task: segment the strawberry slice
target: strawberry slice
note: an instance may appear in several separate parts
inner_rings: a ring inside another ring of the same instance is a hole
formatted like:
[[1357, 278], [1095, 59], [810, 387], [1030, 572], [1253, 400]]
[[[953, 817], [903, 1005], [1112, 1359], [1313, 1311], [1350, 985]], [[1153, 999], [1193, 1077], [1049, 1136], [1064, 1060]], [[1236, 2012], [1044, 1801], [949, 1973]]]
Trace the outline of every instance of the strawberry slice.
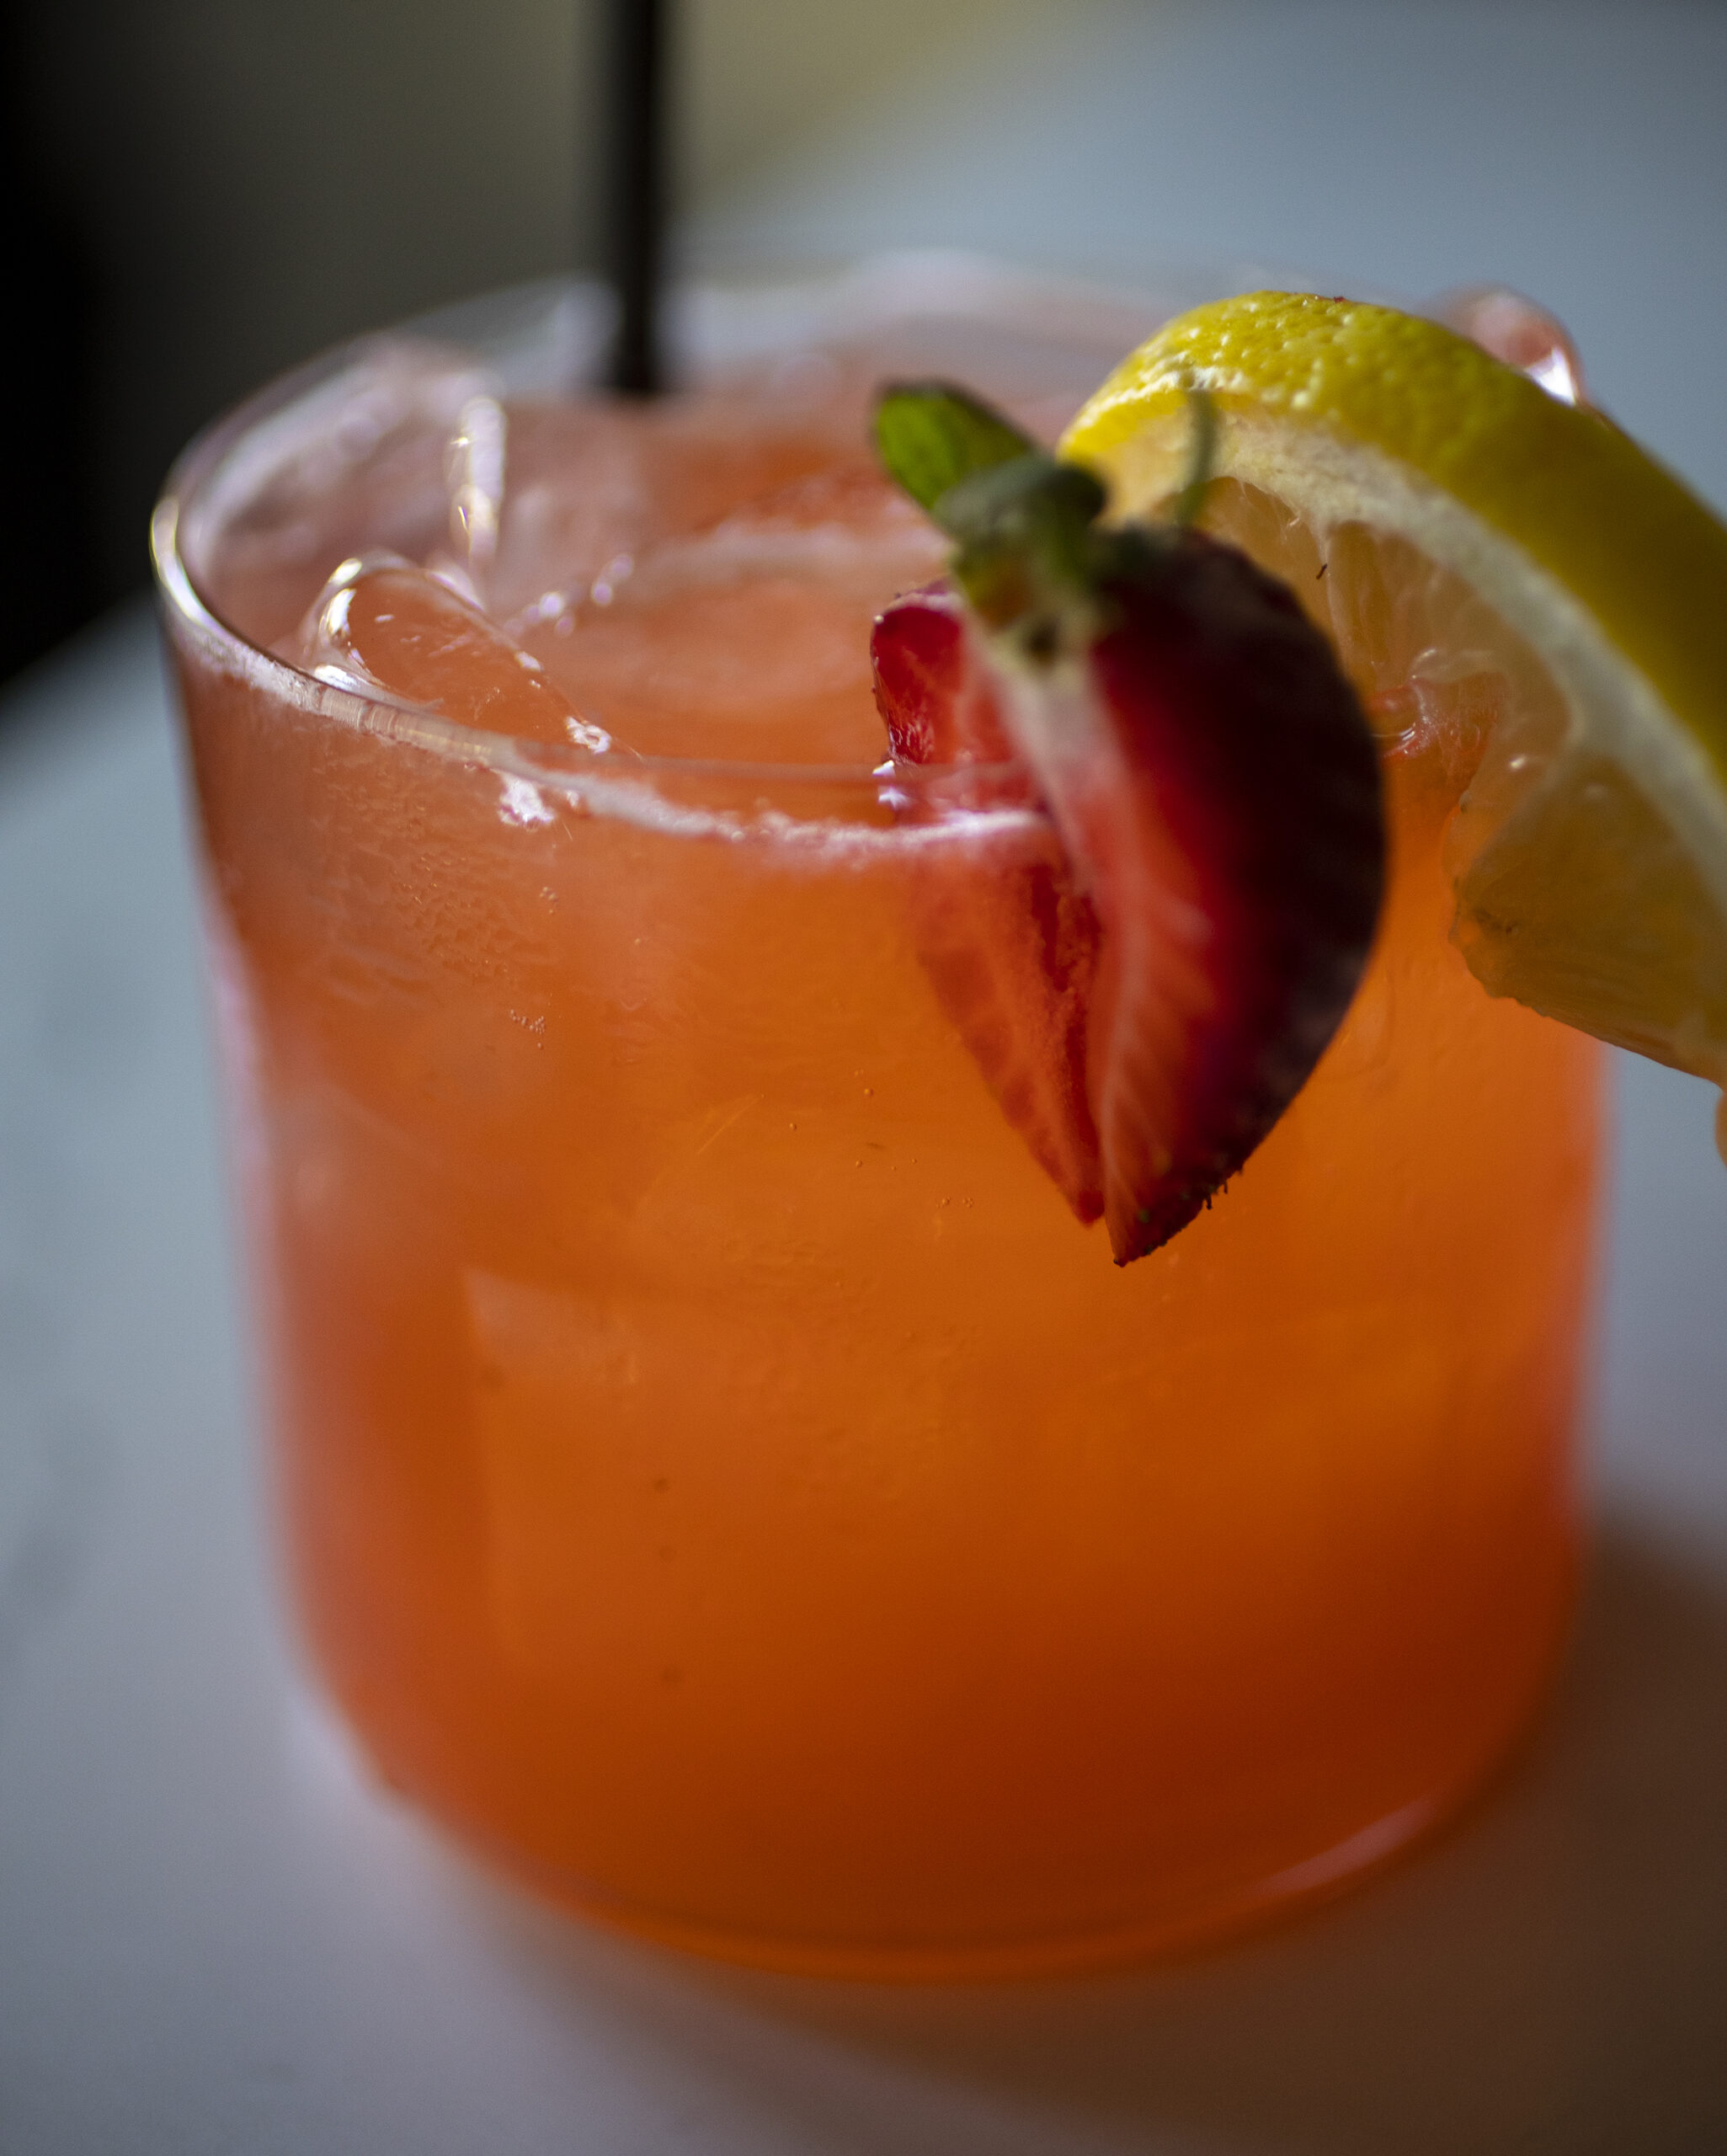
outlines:
[[915, 764], [1005, 764], [1014, 755], [987, 669], [969, 663], [964, 601], [950, 584], [935, 582], [903, 595], [877, 618], [871, 643], [875, 696], [895, 759]]
[[[1383, 890], [1384, 836], [1376, 750], [1355, 693], [1292, 595], [1238, 552], [1187, 528], [1101, 527], [1102, 489], [1089, 474], [1037, 452], [992, 414], [986, 431], [966, 394], [944, 385], [903, 385], [883, 398], [877, 432], [887, 462], [959, 542], [953, 576], [962, 604], [957, 658], [930, 623], [946, 616], [927, 592], [888, 611], [877, 628], [877, 675], [892, 739], [957, 757], [986, 708], [1015, 748], [1058, 833], [1067, 865], [1037, 897], [1006, 879], [989, 909], [971, 904], [967, 980], [989, 979], [987, 1021], [943, 998], [1005, 1107], [1085, 1219], [1100, 1198], [1117, 1263], [1147, 1254], [1185, 1226], [1241, 1166], [1304, 1082], [1347, 1008], [1369, 952]], [[1042, 939], [1040, 969], [1028, 969], [1028, 908], [1053, 897], [1066, 932]], [[1083, 1106], [1095, 1134], [1096, 1178], [1073, 1171], [1085, 1151]], [[1095, 940], [1080, 932], [1088, 900]]]

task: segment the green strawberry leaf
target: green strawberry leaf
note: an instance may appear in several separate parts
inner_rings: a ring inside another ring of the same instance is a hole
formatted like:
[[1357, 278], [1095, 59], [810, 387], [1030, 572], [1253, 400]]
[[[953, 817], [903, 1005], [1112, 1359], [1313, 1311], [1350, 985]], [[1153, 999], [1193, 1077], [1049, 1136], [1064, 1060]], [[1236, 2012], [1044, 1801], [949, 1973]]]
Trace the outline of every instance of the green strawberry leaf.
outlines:
[[[1008, 628], [1031, 616], [1069, 616], [1075, 604], [1089, 600], [1096, 581], [1098, 547], [1095, 525], [1105, 499], [1103, 488], [1090, 472], [1036, 452], [973, 474], [940, 498], [936, 520], [958, 542], [951, 567], [955, 579], [981, 618], [993, 628]], [[1035, 639], [1047, 643], [1047, 627]]]
[[875, 419], [876, 445], [885, 467], [899, 485], [946, 530], [937, 504], [951, 489], [982, 472], [1037, 453], [1035, 443], [1005, 417], [956, 385], [935, 380], [889, 383], [879, 395]]
[[[1089, 469], [1051, 457], [999, 414], [955, 384], [928, 380], [889, 384], [880, 395], [876, 414], [877, 447], [888, 472], [957, 544], [950, 568], [955, 581], [987, 628], [1010, 638], [1025, 659], [1039, 664], [1086, 645], [1114, 616], [1109, 586], [1149, 576], [1174, 532], [1135, 526], [1111, 528], [1101, 524], [1106, 490]], [[1209, 400], [1195, 392], [1195, 456], [1181, 507], [1191, 516], [1202, 506], [1215, 455], [1216, 426]]]

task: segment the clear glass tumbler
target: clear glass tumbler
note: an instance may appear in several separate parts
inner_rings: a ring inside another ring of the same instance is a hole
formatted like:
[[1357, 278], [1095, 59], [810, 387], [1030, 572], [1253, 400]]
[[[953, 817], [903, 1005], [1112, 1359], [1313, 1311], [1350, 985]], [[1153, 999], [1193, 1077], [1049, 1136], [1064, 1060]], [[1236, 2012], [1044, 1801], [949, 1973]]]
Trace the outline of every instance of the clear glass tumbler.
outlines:
[[[867, 621], [919, 563], [918, 534], [877, 528], [852, 464], [774, 462], [805, 405], [853, 443], [877, 373], [956, 373], [1052, 426], [1171, 302], [1101, 296], [955, 260], [910, 260], [786, 286], [689, 293], [677, 318], [689, 371], [724, 394], [643, 419], [658, 448], [620, 451], [582, 384], [605, 327], [599, 296], [573, 286], [504, 296], [415, 335], [356, 346], [258, 398], [189, 451], [157, 516], [156, 546], [195, 782], [214, 970], [287, 1550], [300, 1615], [320, 1673], [385, 1778], [548, 1894], [665, 1941], [786, 1968], [919, 1977], [1052, 1969], [1156, 1951], [1338, 1886], [1444, 1817], [1501, 1756], [1530, 1713], [1564, 1631], [1578, 1545], [1573, 1436], [1594, 1219], [1598, 1067], [1593, 1044], [1480, 990], [1451, 946], [1440, 843], [1456, 787], [1421, 742], [1386, 745], [1394, 874], [1378, 951], [1348, 1019], [1312, 1080], [1225, 1198], [1160, 1252], [1123, 1271], [1074, 1219], [992, 1097], [933, 985], [946, 915], [1035, 871], [1054, 841], [1035, 812], [994, 813], [952, 771], [879, 778], [868, 744]], [[519, 739], [294, 664], [296, 627], [335, 565], [381, 547], [464, 574], [554, 671], [559, 639], [594, 652], [647, 755]], [[852, 629], [799, 643], [811, 579]], [[645, 592], [637, 642], [616, 642], [624, 572]]]

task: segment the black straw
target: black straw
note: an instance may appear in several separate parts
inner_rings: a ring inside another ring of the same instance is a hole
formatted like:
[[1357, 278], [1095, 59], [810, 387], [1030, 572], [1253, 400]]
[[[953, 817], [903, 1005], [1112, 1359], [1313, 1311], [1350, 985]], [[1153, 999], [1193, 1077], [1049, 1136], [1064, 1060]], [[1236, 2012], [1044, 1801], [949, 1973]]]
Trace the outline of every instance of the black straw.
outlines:
[[608, 173], [607, 232], [610, 272], [621, 307], [610, 375], [611, 387], [627, 394], [651, 397], [664, 387], [659, 317], [665, 198], [664, 103], [666, 16], [664, 0], [608, 0]]

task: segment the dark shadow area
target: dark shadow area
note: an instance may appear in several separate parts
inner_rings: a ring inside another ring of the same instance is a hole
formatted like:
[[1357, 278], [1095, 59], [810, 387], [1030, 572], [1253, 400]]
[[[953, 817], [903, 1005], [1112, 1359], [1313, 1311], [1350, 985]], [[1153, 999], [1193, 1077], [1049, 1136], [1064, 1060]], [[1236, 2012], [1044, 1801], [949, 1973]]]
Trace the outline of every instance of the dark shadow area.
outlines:
[[[621, 2042], [700, 2051], [715, 2076], [808, 2134], [811, 2148], [945, 2152], [991, 2147], [987, 2117], [1027, 2121], [995, 2147], [1357, 2152], [1380, 2156], [1506, 2156], [1538, 2150], [1695, 2156], [1727, 2146], [1727, 1588], [1631, 1531], [1614, 1528], [1602, 1538], [1573, 1657], [1542, 1729], [1497, 1788], [1442, 1841], [1355, 1896], [1281, 1930], [1163, 1970], [1061, 1985], [903, 1992], [752, 1977], [631, 1951], [518, 1906], [507, 1925], [549, 1980], [579, 1989], [584, 2010], [616, 2018]], [[871, 2089], [895, 2121], [891, 2140], [869, 2122]]]
[[11, 499], [0, 563], [0, 680], [147, 579], [147, 515], [170, 462], [195, 432], [243, 393], [328, 344], [457, 297], [595, 261], [599, 216], [593, 0], [15, 0], [0, 18], [0, 182], [6, 194], [8, 327], [0, 344]]
[[8, 513], [0, 519], [0, 681], [6, 680], [86, 619], [97, 604], [91, 477], [86, 451], [93, 321], [92, 266], [78, 226], [44, 184], [29, 129], [31, 51], [19, 10], [0, 13], [0, 199], [6, 203], [8, 327], [0, 336], [0, 409], [8, 416]]

